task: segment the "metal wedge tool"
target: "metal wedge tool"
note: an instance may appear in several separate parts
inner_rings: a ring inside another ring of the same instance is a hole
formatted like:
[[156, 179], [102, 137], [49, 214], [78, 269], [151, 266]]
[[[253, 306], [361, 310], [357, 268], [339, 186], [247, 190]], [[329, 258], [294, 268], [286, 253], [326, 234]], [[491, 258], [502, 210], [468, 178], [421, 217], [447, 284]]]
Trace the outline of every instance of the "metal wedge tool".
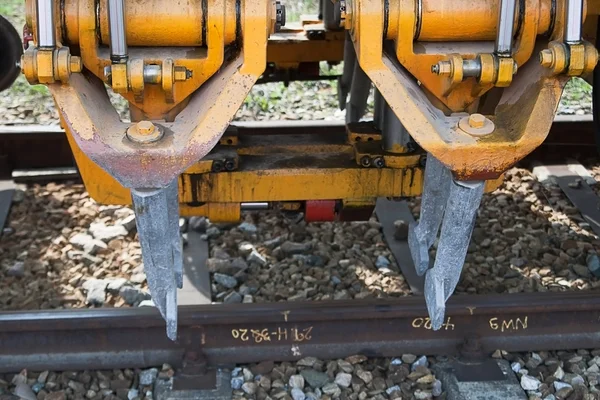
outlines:
[[139, 238], [141, 244], [144, 267], [153, 301], [167, 323], [167, 336], [174, 342], [177, 338], [177, 287], [181, 287], [182, 283], [182, 264], [183, 266], [181, 243], [178, 224], [177, 180], [175, 179], [166, 188], [132, 189], [132, 196]]
[[452, 180], [443, 220], [434, 266], [427, 271], [424, 290], [428, 311], [434, 331], [440, 329], [444, 323], [445, 303], [454, 291], [459, 280], [475, 223], [475, 217], [483, 195], [485, 181], [462, 182]]
[[448, 199], [452, 177], [450, 171], [438, 160], [429, 153], [425, 169], [424, 188], [421, 203], [421, 208], [419, 222], [411, 224], [409, 231], [408, 241], [416, 271], [419, 276], [423, 276], [429, 267], [429, 250], [436, 240], [440, 227]]

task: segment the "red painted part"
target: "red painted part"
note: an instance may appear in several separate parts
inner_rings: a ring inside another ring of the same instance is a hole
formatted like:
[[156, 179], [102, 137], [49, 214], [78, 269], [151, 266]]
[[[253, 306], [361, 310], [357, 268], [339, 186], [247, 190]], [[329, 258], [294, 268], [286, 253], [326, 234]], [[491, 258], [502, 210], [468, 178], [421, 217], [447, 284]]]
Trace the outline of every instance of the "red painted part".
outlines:
[[29, 27], [25, 24], [23, 28], [23, 46], [24, 50], [27, 50], [31, 41], [33, 41], [33, 36]]
[[335, 220], [336, 216], [335, 210], [336, 206], [336, 200], [309, 200], [305, 202], [305, 218], [306, 222], [333, 221]]

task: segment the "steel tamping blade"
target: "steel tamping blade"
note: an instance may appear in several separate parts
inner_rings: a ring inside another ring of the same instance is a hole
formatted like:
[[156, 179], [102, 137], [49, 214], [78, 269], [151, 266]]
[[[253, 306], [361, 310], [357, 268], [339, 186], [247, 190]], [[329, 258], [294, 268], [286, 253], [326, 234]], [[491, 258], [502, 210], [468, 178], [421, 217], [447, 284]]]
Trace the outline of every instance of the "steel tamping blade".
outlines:
[[[178, 226], [178, 212], [171, 209], [177, 206], [177, 181], [175, 180], [165, 188], [132, 189], [132, 196], [139, 238], [141, 245], [145, 272], [153, 301], [167, 324], [167, 336], [174, 341], [177, 337], [177, 288], [180, 282], [183, 262], [182, 258], [181, 243]], [[173, 229], [174, 225], [177, 229]]]

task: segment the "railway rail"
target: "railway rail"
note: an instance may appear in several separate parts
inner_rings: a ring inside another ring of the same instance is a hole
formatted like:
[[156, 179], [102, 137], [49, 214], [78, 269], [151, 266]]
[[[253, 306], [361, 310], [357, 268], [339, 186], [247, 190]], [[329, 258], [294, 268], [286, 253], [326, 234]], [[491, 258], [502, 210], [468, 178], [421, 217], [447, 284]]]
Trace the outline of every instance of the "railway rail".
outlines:
[[341, 358], [355, 354], [371, 356], [396, 356], [405, 353], [454, 355], [477, 352], [482, 358], [496, 349], [511, 351], [590, 348], [600, 344], [600, 297], [594, 292], [565, 292], [546, 294], [474, 295], [455, 296], [448, 304], [446, 320], [441, 331], [432, 331], [422, 297], [407, 297], [394, 300], [366, 300], [257, 304], [184, 306], [179, 308], [180, 332], [177, 342], [171, 342], [164, 334], [164, 327], [159, 313], [153, 308], [0, 312], [0, 372], [13, 372], [26, 368], [32, 370], [60, 370], [147, 367], [167, 363], [180, 368], [191, 354], [210, 366], [220, 366], [269, 360], [286, 361], [312, 356], [322, 358]]

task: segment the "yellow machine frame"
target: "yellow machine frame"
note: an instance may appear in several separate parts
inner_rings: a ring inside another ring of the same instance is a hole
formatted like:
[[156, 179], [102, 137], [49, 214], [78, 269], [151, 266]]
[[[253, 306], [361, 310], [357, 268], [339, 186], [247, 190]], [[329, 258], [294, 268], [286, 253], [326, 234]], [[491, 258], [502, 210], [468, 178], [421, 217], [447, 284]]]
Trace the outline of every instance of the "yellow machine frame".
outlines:
[[[546, 138], [568, 76], [586, 76], [597, 63], [597, 49], [585, 41], [565, 47], [562, 42], [565, 0], [524, 0], [514, 22], [514, 48], [510, 57], [498, 58], [493, 50], [499, 0], [366, 0], [340, 1], [343, 8], [340, 31], [327, 31], [319, 21], [308, 21], [301, 27], [275, 32], [275, 3], [267, 0], [241, 0], [238, 12], [235, 0], [209, 0], [204, 8], [201, 0], [195, 0], [173, 8], [168, 0], [127, 1], [127, 41], [131, 48], [127, 63], [116, 63], [110, 59], [107, 1], [79, 0], [65, 0], [56, 9], [58, 48], [50, 51], [33, 46], [24, 57], [24, 73], [31, 82], [49, 83], [85, 184], [92, 197], [102, 203], [129, 204], [129, 187], [162, 184], [179, 175], [181, 214], [202, 214], [219, 221], [239, 219], [241, 202], [295, 202], [307, 200], [339, 200], [349, 204], [373, 204], [377, 197], [419, 196], [422, 189], [424, 152], [430, 153], [452, 170], [456, 178], [467, 180], [489, 179], [488, 191], [498, 186], [502, 173], [540, 145]], [[383, 151], [381, 131], [348, 125], [346, 135], [327, 138], [245, 138], [230, 134], [220, 138], [246, 95], [270, 62], [280, 69], [296, 69], [300, 63], [339, 62], [344, 58], [345, 29], [349, 32], [360, 66], [423, 151]], [[151, 131], [165, 135], [167, 145], [148, 145], [123, 142], [123, 134], [137, 127], [121, 121], [97, 92], [95, 81], [106, 83], [130, 102], [132, 121], [156, 120]], [[600, 1], [584, 1], [584, 15], [588, 17], [585, 32], [594, 32]], [[464, 60], [478, 60], [482, 68], [478, 78], [465, 78], [462, 68]], [[36, 1], [27, 0], [27, 22], [36, 36]], [[144, 81], [144, 68], [149, 65], [160, 66], [161, 74], [151, 82]], [[482, 127], [490, 128], [490, 134], [480, 135]], [[363, 164], [364, 157], [377, 163]]]

